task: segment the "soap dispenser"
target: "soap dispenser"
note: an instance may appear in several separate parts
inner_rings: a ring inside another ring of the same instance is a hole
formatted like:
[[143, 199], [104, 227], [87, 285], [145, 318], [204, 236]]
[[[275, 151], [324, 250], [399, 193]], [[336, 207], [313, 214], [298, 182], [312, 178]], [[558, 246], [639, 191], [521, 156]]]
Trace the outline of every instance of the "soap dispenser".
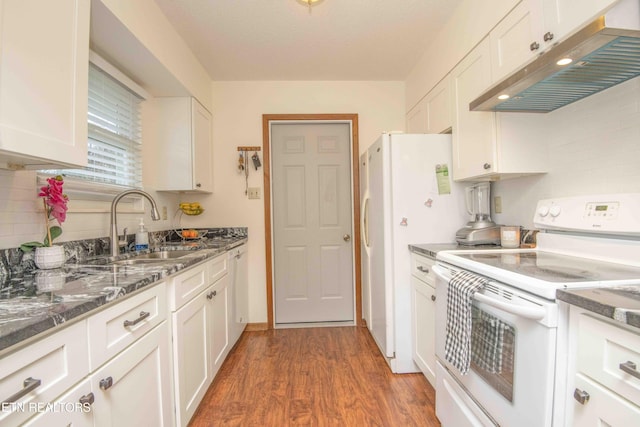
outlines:
[[139, 228], [135, 235], [135, 250], [138, 251], [145, 250], [149, 248], [149, 243], [148, 233], [144, 225], [143, 218], [140, 218]]

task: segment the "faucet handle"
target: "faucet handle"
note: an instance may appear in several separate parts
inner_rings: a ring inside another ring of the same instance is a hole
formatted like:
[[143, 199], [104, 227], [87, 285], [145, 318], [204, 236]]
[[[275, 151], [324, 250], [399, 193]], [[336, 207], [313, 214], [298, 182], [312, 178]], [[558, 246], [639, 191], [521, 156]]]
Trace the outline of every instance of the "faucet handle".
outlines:
[[121, 247], [125, 247], [127, 244], [127, 237], [128, 229], [126, 226], [123, 230], [123, 238], [122, 240], [118, 240], [118, 245]]

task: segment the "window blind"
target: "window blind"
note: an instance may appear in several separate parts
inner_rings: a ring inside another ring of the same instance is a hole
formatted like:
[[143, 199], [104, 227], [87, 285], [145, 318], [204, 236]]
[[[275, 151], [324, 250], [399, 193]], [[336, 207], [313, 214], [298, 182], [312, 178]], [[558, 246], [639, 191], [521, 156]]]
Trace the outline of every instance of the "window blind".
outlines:
[[86, 168], [54, 171], [68, 177], [90, 182], [108, 184], [132, 188], [142, 188], [141, 147], [141, 121], [140, 104], [142, 99], [101, 69], [90, 62], [89, 67], [88, 125], [88, 164]]

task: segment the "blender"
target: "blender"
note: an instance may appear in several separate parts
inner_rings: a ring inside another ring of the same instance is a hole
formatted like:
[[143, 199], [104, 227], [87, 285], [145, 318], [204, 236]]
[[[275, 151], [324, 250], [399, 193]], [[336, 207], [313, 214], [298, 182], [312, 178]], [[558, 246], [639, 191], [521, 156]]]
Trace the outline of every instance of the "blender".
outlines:
[[490, 182], [483, 182], [465, 188], [465, 198], [466, 208], [471, 217], [464, 227], [460, 229], [456, 232], [456, 240], [460, 245], [500, 244], [500, 226], [494, 223], [490, 217]]

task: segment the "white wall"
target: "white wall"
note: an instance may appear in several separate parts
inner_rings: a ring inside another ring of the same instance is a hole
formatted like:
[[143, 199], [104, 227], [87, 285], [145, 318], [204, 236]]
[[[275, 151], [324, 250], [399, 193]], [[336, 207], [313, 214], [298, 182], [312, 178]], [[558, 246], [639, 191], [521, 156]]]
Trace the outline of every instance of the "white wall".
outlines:
[[[213, 82], [214, 108], [213, 113], [214, 166], [215, 194], [192, 199], [199, 201], [207, 209], [204, 215], [187, 219], [190, 225], [235, 226], [247, 226], [249, 230], [250, 323], [267, 322], [266, 296], [264, 200], [248, 200], [244, 194], [245, 186], [244, 176], [237, 169], [238, 152], [236, 147], [241, 145], [262, 146], [262, 115], [282, 113], [357, 113], [359, 120], [359, 146], [362, 153], [383, 130], [404, 130], [404, 86], [402, 82]], [[264, 196], [262, 168], [257, 171], [250, 168], [249, 187], [259, 187]]]
[[493, 195], [502, 197], [503, 213], [492, 215], [497, 223], [531, 227], [537, 201], [544, 198], [591, 194], [640, 192], [640, 77], [547, 114], [544, 119], [545, 135], [540, 144], [547, 144], [550, 158], [548, 174], [493, 183]]

